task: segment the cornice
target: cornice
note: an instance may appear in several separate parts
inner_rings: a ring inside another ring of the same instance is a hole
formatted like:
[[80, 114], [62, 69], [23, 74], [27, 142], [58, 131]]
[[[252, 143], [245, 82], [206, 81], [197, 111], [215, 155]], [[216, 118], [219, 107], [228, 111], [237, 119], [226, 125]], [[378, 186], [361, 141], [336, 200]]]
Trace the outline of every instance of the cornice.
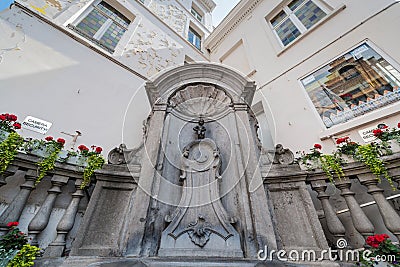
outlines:
[[210, 12], [211, 12], [215, 9], [216, 5], [216, 3], [212, 0], [197, 0], [206, 7], [209, 11]]
[[237, 27], [241, 21], [245, 18], [254, 10], [257, 5], [264, 0], [241, 0], [234, 8], [223, 20], [214, 30], [208, 37], [205, 41], [205, 47], [211, 51], [225, 39], [229, 33], [233, 31]]

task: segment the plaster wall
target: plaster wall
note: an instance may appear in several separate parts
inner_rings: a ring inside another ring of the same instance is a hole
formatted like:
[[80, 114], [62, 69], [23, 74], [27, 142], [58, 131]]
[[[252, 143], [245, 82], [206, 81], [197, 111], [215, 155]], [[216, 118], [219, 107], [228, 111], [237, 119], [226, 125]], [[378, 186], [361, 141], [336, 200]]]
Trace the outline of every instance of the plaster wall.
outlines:
[[306, 150], [316, 143], [323, 143], [325, 152], [330, 152], [334, 147], [334, 141], [328, 137], [350, 135], [354, 141], [363, 141], [357, 131], [384, 122], [391, 126], [395, 126], [399, 120], [398, 111], [400, 107], [399, 103], [393, 104], [328, 129], [324, 125], [299, 80], [367, 39], [376, 47], [379, 52], [383, 52], [392, 65], [399, 69], [400, 53], [396, 47], [399, 37], [391, 32], [395, 32], [400, 19], [399, 15], [400, 5], [394, 1], [330, 1], [323, 1], [331, 8], [331, 12], [324, 21], [307, 34], [296, 40], [286, 48], [282, 48], [265, 18], [280, 9], [282, 1], [259, 1], [255, 8], [246, 14], [240, 8], [250, 1], [242, 1], [237, 8], [238, 12], [237, 18], [244, 16], [241, 21], [218, 43], [223, 34], [235, 23], [235, 19], [222, 22], [206, 42], [206, 46], [211, 50], [210, 59], [215, 62], [223, 62], [238, 42], [242, 42], [247, 62], [233, 59], [230, 64], [256, 81], [258, 86], [254, 102], [262, 101], [266, 111], [271, 110], [271, 114], [266, 113], [269, 125], [274, 125], [276, 129], [275, 138], [275, 143], [282, 143], [293, 151]]

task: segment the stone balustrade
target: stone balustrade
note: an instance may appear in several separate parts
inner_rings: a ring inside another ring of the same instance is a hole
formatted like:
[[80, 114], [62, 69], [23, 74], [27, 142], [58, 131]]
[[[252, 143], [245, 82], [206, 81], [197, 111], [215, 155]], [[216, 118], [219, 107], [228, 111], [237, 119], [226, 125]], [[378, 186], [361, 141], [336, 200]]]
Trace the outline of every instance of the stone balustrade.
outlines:
[[[44, 250], [44, 257], [58, 257], [68, 254], [71, 247], [71, 242], [76, 238], [76, 234], [89, 202], [94, 185], [84, 189], [80, 188], [82, 181], [83, 168], [75, 165], [56, 163], [54, 170], [49, 172], [41, 182], [35, 186], [37, 174], [37, 163], [40, 159], [36, 156], [19, 153], [11, 164], [0, 178], [0, 235], [6, 234], [9, 229], [7, 223], [13, 221], [18, 221], [20, 230], [28, 234], [31, 244], [38, 246]], [[125, 167], [116, 172], [116, 166], [105, 166], [100, 172], [105, 176], [119, 177], [130, 177], [130, 171]], [[131, 176], [130, 183], [135, 184], [134, 180]]]
[[313, 199], [326, 235], [331, 244], [335, 244], [338, 238], [345, 237], [352, 248], [361, 248], [364, 244], [364, 239], [371, 235], [376, 234], [385, 233], [389, 234], [392, 240], [396, 242], [400, 241], [400, 211], [398, 207], [396, 208], [395, 202], [400, 200], [400, 176], [400, 154], [383, 157], [390, 175], [397, 186], [397, 190], [391, 186], [387, 181], [382, 178], [381, 184], [375, 175], [361, 163], [356, 162], [347, 164], [344, 169], [347, 178], [338, 179], [336, 178], [333, 185], [328, 181], [326, 175], [321, 171], [309, 172], [306, 181], [312, 191]]
[[[262, 172], [265, 191], [272, 204], [269, 208], [273, 211], [279, 247], [289, 249], [302, 247], [321, 249], [330, 246], [334, 247], [338, 238], [346, 238], [350, 247], [359, 248], [364, 245], [366, 237], [378, 233], [388, 233], [393, 241], [397, 242], [400, 237], [400, 219], [399, 210], [400, 190], [394, 190], [384, 179], [381, 184], [362, 163], [350, 163], [343, 168], [347, 178], [336, 179], [333, 185], [322, 170], [310, 171], [303, 171], [296, 165], [284, 165], [274, 164], [269, 171]], [[72, 241], [76, 239], [72, 253], [93, 254], [94, 245], [98, 243], [96, 237], [90, 238], [77, 236], [78, 227], [89, 230], [83, 232], [89, 235], [102, 227], [103, 222], [90, 222], [91, 216], [101, 216], [100, 212], [113, 213], [110, 217], [118, 227], [114, 228], [115, 236], [126, 227], [123, 215], [133, 204], [123, 200], [132, 199], [140, 173], [140, 165], [130, 166], [105, 165], [102, 170], [96, 171], [96, 185], [83, 190], [80, 187], [82, 180], [82, 168], [72, 165], [57, 163], [54, 169], [35, 187], [38, 157], [19, 153], [14, 161], [0, 179], [0, 235], [8, 230], [7, 223], [11, 221], [19, 221], [21, 230], [29, 234], [32, 243], [44, 249], [44, 257], [57, 257], [68, 255]], [[397, 189], [400, 189], [400, 157], [398, 153], [384, 158], [386, 165]], [[104, 246], [97, 249], [105, 255], [109, 255], [108, 246], [125, 242], [125, 236], [108, 240]], [[106, 206], [111, 197], [121, 204], [113, 211], [110, 206], [102, 212], [100, 208]], [[298, 232], [303, 232], [302, 239], [306, 236], [311, 237], [299, 240], [296, 236]], [[87, 222], [82, 220], [85, 212]], [[94, 240], [93, 244], [86, 240]]]

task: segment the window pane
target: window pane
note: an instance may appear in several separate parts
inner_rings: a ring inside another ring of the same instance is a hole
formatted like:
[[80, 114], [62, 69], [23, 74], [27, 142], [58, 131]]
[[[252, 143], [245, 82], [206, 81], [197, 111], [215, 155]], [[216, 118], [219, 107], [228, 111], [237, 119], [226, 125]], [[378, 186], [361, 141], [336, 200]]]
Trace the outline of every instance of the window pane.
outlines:
[[188, 37], [188, 41], [193, 44], [196, 48], [201, 49], [201, 38], [199, 34], [191, 28], [189, 28]]
[[89, 37], [93, 37], [96, 32], [97, 32], [107, 19], [108, 18], [95, 9], [93, 9], [76, 27], [80, 33]]
[[291, 2], [288, 6], [290, 9], [291, 10], [293, 11], [299, 6], [303, 3], [304, 3], [305, 0], [295, 0]]
[[327, 128], [344, 122], [400, 100], [400, 73], [387, 61], [367, 44], [363, 44], [315, 72], [301, 81], [319, 114]]
[[126, 30], [115, 23], [112, 23], [112, 24], [107, 30], [104, 34], [99, 41], [101, 44], [111, 49], [114, 49], [121, 37], [125, 31]]
[[308, 29], [320, 20], [327, 14], [321, 10], [316, 4], [311, 1], [308, 1], [308, 2], [299, 8], [295, 13], [296, 16], [307, 29]]
[[274, 27], [282, 21], [287, 17], [286, 13], [283, 11], [282, 11], [277, 15], [270, 21], [273, 27]]
[[297, 27], [294, 25], [292, 21], [288, 18], [288, 19], [276, 27], [276, 31], [283, 44], [285, 46], [290, 43], [294, 40], [301, 34]]

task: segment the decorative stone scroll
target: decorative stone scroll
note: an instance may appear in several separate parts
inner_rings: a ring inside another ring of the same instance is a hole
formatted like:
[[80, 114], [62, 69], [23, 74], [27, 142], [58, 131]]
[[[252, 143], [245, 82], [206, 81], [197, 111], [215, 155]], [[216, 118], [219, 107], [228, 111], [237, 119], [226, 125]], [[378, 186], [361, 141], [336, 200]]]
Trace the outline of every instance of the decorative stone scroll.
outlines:
[[166, 229], [162, 233], [159, 256], [190, 256], [243, 257], [243, 253], [241, 249], [239, 234], [231, 224], [236, 221], [229, 217], [221, 202], [219, 193], [220, 165], [221, 163], [219, 151], [213, 140], [206, 138], [197, 140], [192, 142], [183, 149], [182, 158], [182, 174], [179, 179], [183, 182], [181, 201], [171, 216], [166, 216], [165, 220], [170, 223]]

